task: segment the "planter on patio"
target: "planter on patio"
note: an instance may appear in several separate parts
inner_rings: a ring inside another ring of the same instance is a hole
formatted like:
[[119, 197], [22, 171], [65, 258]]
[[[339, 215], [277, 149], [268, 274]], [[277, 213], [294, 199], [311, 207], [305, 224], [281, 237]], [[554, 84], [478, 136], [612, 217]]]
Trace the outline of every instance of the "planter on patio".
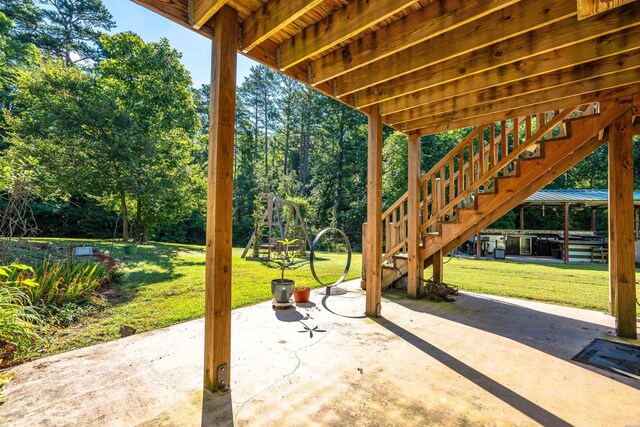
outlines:
[[275, 279], [271, 281], [271, 286], [272, 294], [276, 303], [283, 304], [289, 303], [292, 295], [294, 291], [295, 282], [293, 280], [285, 279]]
[[307, 288], [294, 289], [293, 295], [296, 303], [305, 303], [309, 301], [311, 289], [307, 287]]

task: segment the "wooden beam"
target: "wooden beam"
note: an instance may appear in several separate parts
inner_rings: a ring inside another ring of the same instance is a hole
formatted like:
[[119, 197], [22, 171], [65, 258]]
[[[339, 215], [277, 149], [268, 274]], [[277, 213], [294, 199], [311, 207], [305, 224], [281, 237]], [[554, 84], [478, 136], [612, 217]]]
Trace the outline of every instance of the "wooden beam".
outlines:
[[596, 230], [596, 214], [597, 208], [595, 207], [591, 207], [591, 231], [595, 232]]
[[555, 22], [574, 16], [576, 12], [575, 2], [567, 1], [556, 2], [551, 4], [537, 0], [524, 0], [509, 7], [499, 10], [479, 21], [474, 21], [394, 54], [336, 78], [336, 89], [338, 96], [343, 96], [441, 62], [535, 29], [547, 26]]
[[570, 107], [617, 97], [624, 97], [640, 91], [640, 84], [631, 84], [633, 85], [622, 86], [611, 89], [592, 92], [558, 99], [546, 100], [542, 102], [522, 107], [517, 107], [510, 110], [492, 112], [479, 117], [473, 117], [452, 121], [439, 122], [438, 124], [423, 128], [419, 131], [422, 136], [426, 135], [443, 132], [456, 129], [494, 122], [541, 112]]
[[629, 110], [616, 119], [610, 127], [609, 138], [609, 252], [610, 278], [610, 288], [614, 311], [617, 322], [617, 333], [619, 337], [637, 339], [635, 264], [635, 254], [633, 221], [634, 217], [633, 188], [634, 168], [633, 170], [632, 111], [630, 107]]
[[432, 268], [433, 274], [432, 280], [436, 282], [441, 283], [444, 281], [443, 276], [443, 254], [442, 250], [435, 252], [432, 258]]
[[419, 254], [420, 235], [419, 231], [420, 225], [420, 138], [419, 134], [410, 134], [408, 140], [408, 197], [407, 206], [408, 226], [407, 237], [408, 271], [407, 276], [408, 280], [407, 289], [408, 298], [419, 298], [420, 281], [423, 271], [422, 264]]
[[524, 206], [520, 206], [519, 211], [519, 228], [520, 230], [524, 230]]
[[475, 20], [480, 19], [500, 9], [515, 3], [521, 0], [488, 0], [481, 2], [471, 2], [467, 0], [438, 0], [416, 11], [373, 32], [367, 34], [347, 45], [316, 60], [311, 63], [312, 75], [312, 81], [317, 84], [334, 78], [402, 50], [407, 49], [421, 42], [435, 37]]
[[366, 315], [372, 317], [379, 317], [381, 310], [381, 280], [382, 234], [382, 138], [382, 119], [376, 105], [367, 110], [368, 120], [368, 176], [367, 199], [367, 221], [366, 250], [367, 254], [366, 275]]
[[328, 17], [314, 25], [305, 29], [299, 34], [279, 46], [280, 58], [280, 69], [284, 70], [291, 67], [355, 36], [370, 27], [385, 20], [406, 8], [417, 2], [419, 0], [388, 0], [382, 1], [354, 0], [338, 10]]
[[[523, 57], [514, 62], [505, 62], [492, 59], [490, 49], [483, 49], [462, 62], [443, 63], [405, 77], [404, 81], [394, 80], [358, 93], [359, 105], [366, 105], [371, 98], [367, 93], [379, 88], [384, 93], [388, 93], [388, 100], [381, 103], [383, 114], [391, 114], [418, 105], [448, 99], [454, 96], [482, 90], [584, 64], [585, 69], [592, 61], [608, 59], [615, 55], [620, 57], [622, 65], [630, 59], [625, 53], [640, 48], [640, 12], [637, 25], [623, 30], [596, 38], [590, 38], [578, 44], [555, 48], [549, 43], [540, 51], [534, 49], [535, 56]], [[397, 83], [393, 93], [381, 89], [392, 82]], [[615, 65], [609, 62], [600, 66], [612, 70]], [[461, 69], [465, 70], [464, 75], [459, 74]], [[566, 81], [571, 76], [564, 76]]]
[[227, 0], [188, 0], [189, 20], [194, 29], [198, 29], [207, 23], [227, 2]]
[[212, 28], [209, 22], [197, 29], [193, 27], [190, 21], [188, 6], [183, 0], [164, 0], [160, 1], [156, 0], [131, 0], [131, 1], [164, 17], [178, 24], [210, 39], [212, 38]]
[[563, 255], [563, 260], [565, 264], [569, 264], [569, 203], [565, 202], [564, 205], [564, 237], [563, 242], [564, 240]]
[[[515, 109], [560, 99], [618, 87], [640, 82], [640, 68], [635, 68], [618, 73], [611, 74], [562, 86], [526, 94], [521, 96], [496, 101], [464, 108], [442, 114], [421, 118], [403, 123], [403, 130], [408, 131], [421, 129], [444, 123], [484, 116], [501, 111], [508, 112]], [[509, 118], [514, 116], [506, 116]]]
[[[640, 67], [640, 49], [578, 65], [527, 78], [502, 85], [485, 88], [477, 91], [458, 90], [455, 83], [462, 82], [458, 81], [451, 84], [455, 88], [447, 88], [439, 87], [430, 92], [437, 94], [447, 92], [461, 94], [439, 99], [437, 95], [433, 97], [434, 101], [409, 110], [405, 110], [385, 117], [388, 123], [399, 123], [424, 117], [431, 116], [473, 106], [522, 96], [543, 90], [550, 90], [554, 88], [616, 73]], [[640, 26], [638, 27], [638, 44], [640, 48]], [[476, 77], [482, 77], [483, 73]]]
[[232, 253], [232, 227], [233, 221], [232, 198], [233, 180], [237, 45], [238, 39], [238, 18], [237, 11], [225, 5], [214, 17], [214, 30], [212, 46], [212, 62], [208, 170], [206, 238], [205, 289], [205, 337], [204, 386], [209, 390], [228, 391], [230, 376]]
[[270, 0], [246, 19], [241, 26], [242, 52], [246, 53], [278, 32], [282, 29], [314, 8], [323, 2], [323, 0]]
[[585, 19], [590, 17], [607, 11], [632, 2], [636, 0], [577, 0], [578, 18], [580, 20]]

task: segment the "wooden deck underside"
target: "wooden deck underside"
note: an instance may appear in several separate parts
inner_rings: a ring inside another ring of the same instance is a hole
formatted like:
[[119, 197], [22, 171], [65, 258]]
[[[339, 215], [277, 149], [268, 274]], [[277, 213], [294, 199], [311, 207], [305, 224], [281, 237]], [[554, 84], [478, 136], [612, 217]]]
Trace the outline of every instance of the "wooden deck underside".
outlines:
[[[225, 3], [238, 11], [241, 32], [239, 51], [251, 58], [364, 112], [366, 107], [377, 106], [386, 124], [402, 132], [424, 135], [457, 128], [487, 123], [525, 114], [576, 105], [609, 96], [640, 91], [640, 2], [623, 0], [591, 7], [592, 0], [491, 0], [470, 2], [465, 0], [388, 0], [382, 1], [346, 0], [131, 0], [207, 37], [212, 37], [211, 21], [202, 12], [215, 10]], [[190, 19], [189, 1], [193, 1], [193, 13]]]

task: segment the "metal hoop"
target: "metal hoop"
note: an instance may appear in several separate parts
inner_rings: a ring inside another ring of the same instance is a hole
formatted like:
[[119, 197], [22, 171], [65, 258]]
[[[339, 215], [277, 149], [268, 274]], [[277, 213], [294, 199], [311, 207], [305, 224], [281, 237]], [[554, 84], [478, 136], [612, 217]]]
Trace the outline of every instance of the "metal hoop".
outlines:
[[[315, 280], [320, 284], [324, 286], [330, 287], [335, 286], [343, 282], [347, 275], [349, 271], [351, 262], [351, 249], [350, 242], [346, 234], [341, 229], [334, 227], [327, 227], [320, 232], [316, 237], [313, 242], [311, 247], [310, 258], [310, 266], [311, 272]], [[320, 280], [315, 272], [314, 263], [316, 245], [324, 234], [332, 230], [337, 231], [343, 238], [347, 248], [347, 261], [345, 269], [341, 277], [333, 284], [327, 285]]]

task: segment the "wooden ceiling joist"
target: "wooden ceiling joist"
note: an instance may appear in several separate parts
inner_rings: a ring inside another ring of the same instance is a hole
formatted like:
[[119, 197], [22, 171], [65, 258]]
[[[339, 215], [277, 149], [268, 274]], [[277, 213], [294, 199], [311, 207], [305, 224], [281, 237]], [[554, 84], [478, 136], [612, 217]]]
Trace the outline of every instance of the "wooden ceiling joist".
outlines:
[[493, 13], [478, 21], [474, 21], [456, 29], [389, 56], [337, 78], [336, 90], [339, 97], [397, 78], [438, 63], [535, 29], [547, 26], [555, 22], [574, 16], [576, 12], [575, 2], [541, 2], [537, 0], [524, 0], [518, 3]]
[[189, 14], [189, 20], [194, 29], [199, 29], [209, 21], [217, 11], [221, 9], [227, 2], [227, 0], [188, 0]]
[[[628, 68], [628, 64], [636, 61], [640, 44], [640, 25], [610, 35], [545, 53], [531, 58], [525, 61], [510, 64], [439, 85], [435, 85], [420, 92], [419, 100], [398, 98], [380, 105], [383, 113], [393, 109], [395, 112], [387, 115], [390, 123], [398, 123], [432, 114], [429, 105], [436, 103], [442, 105], [462, 95], [467, 95], [469, 99], [475, 99], [469, 105], [476, 104], [481, 100], [486, 98], [483, 93], [499, 96], [500, 88], [510, 87], [510, 96], [520, 95], [522, 90], [543, 89], [551, 82], [557, 85], [586, 78], [590, 73], [605, 74]], [[395, 110], [403, 105], [416, 107], [402, 110]], [[467, 104], [459, 103], [456, 107], [463, 107]], [[415, 105], [419, 102], [425, 102], [425, 104]]]
[[274, 35], [300, 17], [323, 2], [323, 0], [271, 0], [255, 12], [244, 21], [241, 28], [242, 52], [246, 53]]
[[577, 0], [578, 12], [578, 19], [580, 20], [585, 19], [590, 17], [607, 11], [612, 9], [632, 2], [637, 0]]
[[[444, 122], [455, 122], [460, 120], [478, 118], [495, 113], [504, 113], [500, 120], [513, 117], [511, 110], [552, 101], [581, 95], [594, 92], [606, 90], [632, 83], [640, 83], [640, 68], [635, 68], [621, 72], [594, 78], [562, 86], [530, 93], [505, 100], [470, 106], [442, 114], [422, 118], [403, 123], [401, 127], [404, 132], [429, 128]], [[480, 119], [476, 119], [477, 124]]]
[[417, 2], [419, 0], [388, 0], [382, 1], [354, 0], [325, 19], [310, 27], [304, 29], [301, 33], [281, 44], [278, 49], [280, 69], [285, 70], [357, 35], [369, 27], [387, 19]]
[[500, 121], [515, 117], [519, 117], [531, 114], [559, 109], [574, 107], [588, 103], [618, 98], [618, 99], [627, 98], [635, 94], [640, 92], [640, 84], [630, 84], [611, 89], [593, 92], [557, 99], [549, 100], [534, 104], [513, 108], [507, 111], [492, 112], [482, 116], [466, 118], [458, 120], [442, 122], [434, 125], [422, 128], [416, 132], [423, 136], [468, 127]]
[[[407, 76], [403, 79], [394, 79], [396, 86], [389, 92], [390, 86], [386, 84], [379, 88], [377, 99], [384, 114], [393, 114], [435, 100], [453, 96], [459, 91], [472, 91], [582, 63], [617, 53], [637, 48], [637, 29], [640, 25], [640, 7], [632, 10], [621, 10], [621, 14], [614, 11], [598, 20], [583, 21], [581, 26], [573, 18], [536, 30], [442, 63], [418, 73], [416, 77]], [[358, 93], [359, 105], [367, 105], [377, 87]], [[615, 31], [621, 29], [614, 25], [621, 25], [622, 31], [619, 36]], [[497, 59], [495, 52], [501, 52]], [[407, 87], [410, 81], [412, 85]]]
[[[435, 116], [474, 106], [478, 106], [489, 103], [494, 103], [544, 90], [553, 92], [553, 89], [598, 77], [602, 77], [624, 71], [640, 67], [640, 49], [626, 54], [616, 55], [602, 60], [573, 67], [495, 87], [488, 88], [477, 92], [468, 93], [437, 102], [432, 103], [401, 113], [411, 113], [411, 115], [403, 115], [401, 121], [394, 116], [388, 117], [388, 122], [394, 124], [409, 122], [425, 117]], [[407, 125], [401, 125], [408, 129], [412, 127]], [[559, 90], [555, 93], [561, 94], [563, 92]]]
[[[375, 107], [389, 125], [401, 131], [425, 134], [509, 118], [523, 111], [535, 112], [595, 101], [605, 93], [617, 93], [631, 87], [640, 90], [640, 13], [640, 0], [621, 5], [625, 0], [612, 0], [610, 5], [592, 5], [595, 15], [579, 22], [577, 0], [486, 0], [482, 2], [459, 0], [228, 0], [228, 5], [238, 10], [242, 53], [352, 107], [363, 108]], [[131, 0], [207, 37], [212, 38], [211, 16], [224, 4], [225, 0]]]
[[432, 3], [427, 6], [362, 37], [342, 48], [334, 51], [312, 62], [311, 66], [312, 82], [316, 84], [330, 80], [355, 69], [366, 65], [427, 40], [475, 20], [482, 18], [498, 10], [516, 3], [521, 0], [489, 0], [481, 2], [471, 2], [467, 0], [440, 0]]

